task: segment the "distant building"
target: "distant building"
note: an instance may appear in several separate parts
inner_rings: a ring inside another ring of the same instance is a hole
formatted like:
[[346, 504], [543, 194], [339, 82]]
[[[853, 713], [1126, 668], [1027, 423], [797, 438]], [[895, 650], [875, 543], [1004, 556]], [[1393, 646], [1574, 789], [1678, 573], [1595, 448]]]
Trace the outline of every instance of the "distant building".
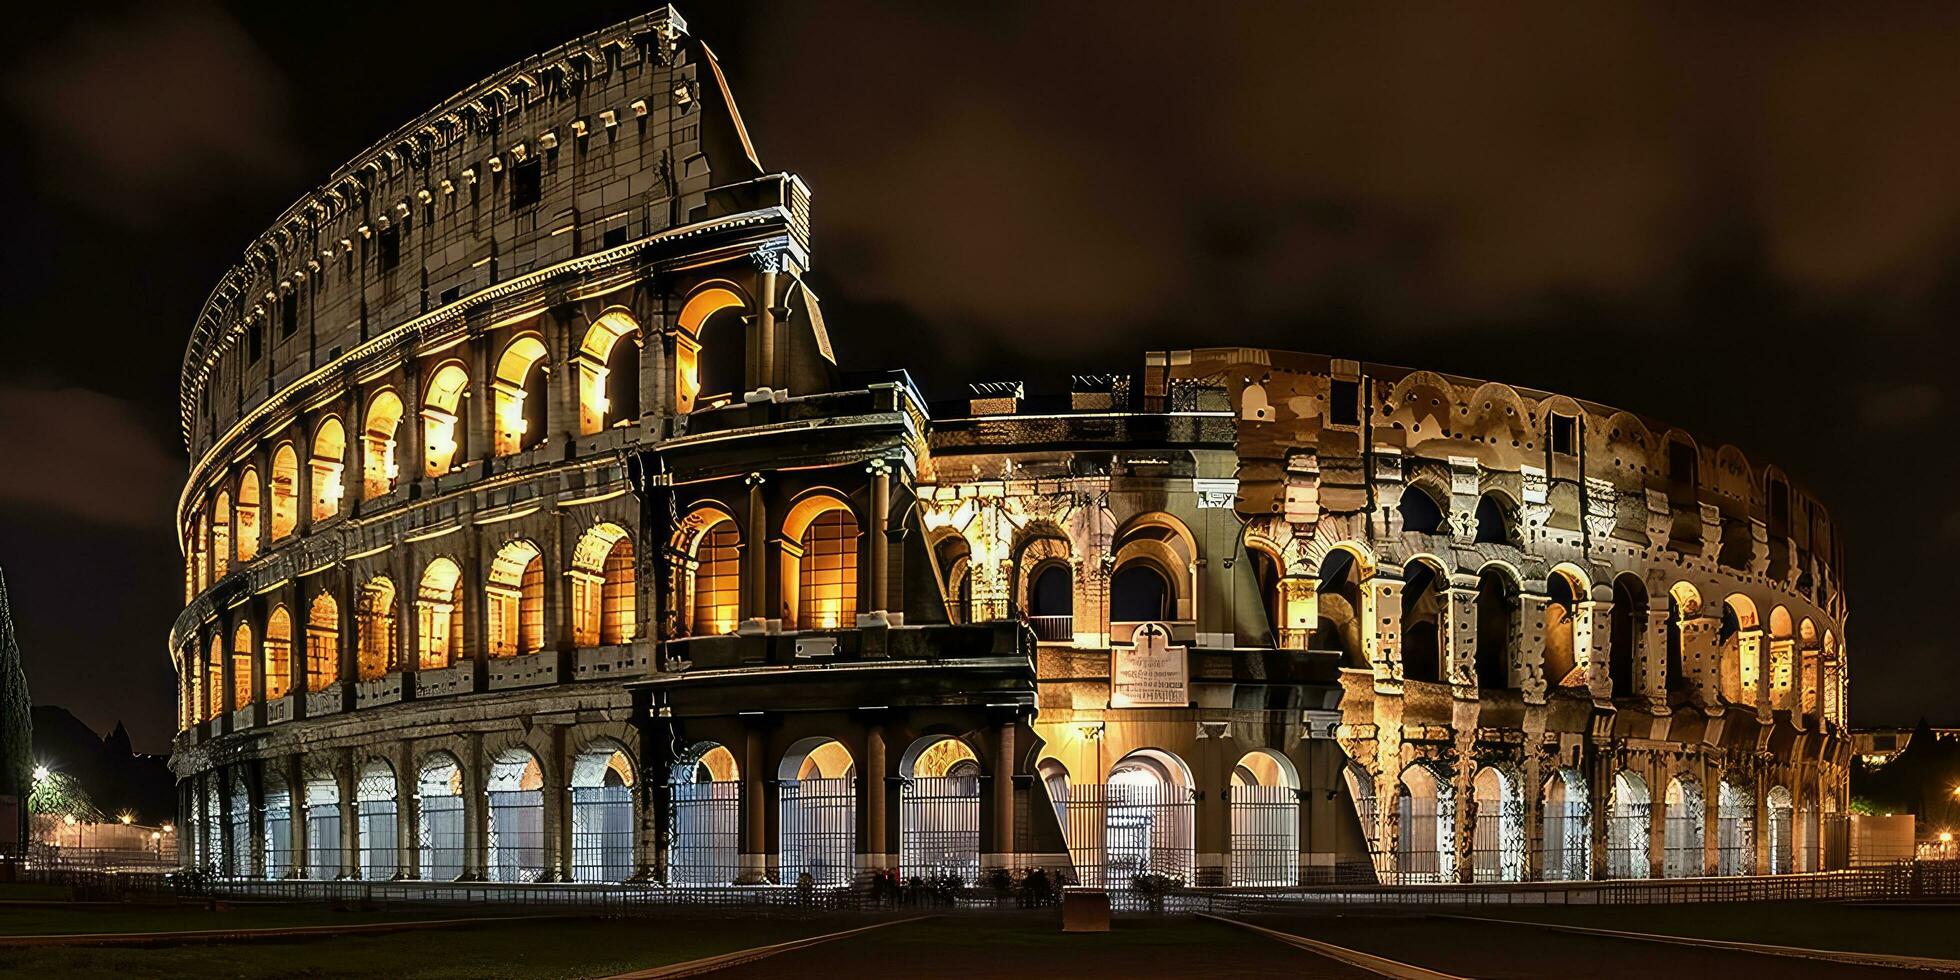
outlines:
[[1842, 862], [1823, 846], [1846, 810], [1844, 599], [1837, 529], [1823, 506], [1774, 468], [1645, 417], [1546, 392], [1318, 355], [1226, 348], [1149, 352], [1136, 370], [1076, 378], [1065, 399], [986, 382], [957, 404], [929, 405], [902, 371], [855, 377], [838, 370], [810, 269], [812, 196], [799, 178], [759, 164], [719, 66], [668, 8], [506, 68], [383, 138], [283, 214], [214, 289], [185, 352], [180, 408], [193, 463], [180, 504], [186, 605], [171, 634], [182, 729], [175, 744], [186, 860], [227, 876], [842, 884], [871, 871], [972, 877], [985, 867], [1045, 865], [1086, 884], [1160, 873], [1193, 884], [1281, 885], [1340, 877], [1457, 881], [1789, 872]]

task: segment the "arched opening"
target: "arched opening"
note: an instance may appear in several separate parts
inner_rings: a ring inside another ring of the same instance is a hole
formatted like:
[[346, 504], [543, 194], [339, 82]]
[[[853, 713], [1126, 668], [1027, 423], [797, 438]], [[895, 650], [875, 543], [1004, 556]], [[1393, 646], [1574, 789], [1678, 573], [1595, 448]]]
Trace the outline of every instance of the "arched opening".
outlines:
[[1747, 597], [1738, 594], [1729, 596], [1724, 600], [1716, 638], [1716, 689], [1725, 703], [1753, 705], [1761, 683], [1759, 655], [1762, 635], [1754, 604]]
[[343, 875], [344, 859], [341, 814], [341, 791], [338, 779], [331, 771], [317, 769], [307, 772], [305, 790], [305, 819], [307, 858], [307, 877], [316, 880], [335, 880]]
[[1818, 807], [1814, 800], [1807, 798], [1801, 806], [1798, 819], [1795, 864], [1795, 871], [1807, 873], [1823, 870], [1821, 827]]
[[1497, 493], [1486, 493], [1480, 497], [1475, 513], [1475, 542], [1481, 544], [1516, 545], [1519, 538], [1515, 530], [1516, 521], [1505, 501]]
[[1612, 697], [1633, 697], [1639, 693], [1636, 668], [1639, 639], [1647, 627], [1648, 601], [1644, 583], [1634, 574], [1622, 574], [1614, 580], [1610, 632], [1609, 671]]
[[1651, 798], [1646, 782], [1636, 774], [1623, 770], [1616, 773], [1607, 805], [1607, 877], [1617, 879], [1648, 878], [1651, 874], [1650, 846], [1651, 834]]
[[1687, 692], [1689, 685], [1683, 658], [1682, 631], [1685, 616], [1693, 613], [1683, 607], [1683, 586], [1678, 585], [1669, 592], [1665, 637], [1665, 655], [1664, 676], [1665, 690], [1671, 695]]
[[1425, 762], [1410, 764], [1401, 774], [1398, 798], [1399, 833], [1396, 842], [1396, 883], [1432, 883], [1456, 880], [1456, 872], [1453, 830], [1455, 821], [1454, 788], [1446, 774]]
[[716, 743], [704, 742], [692, 746], [675, 765], [671, 777], [673, 823], [669, 847], [668, 878], [671, 884], [719, 885], [733, 883], [740, 874], [741, 784], [738, 764], [729, 749]]
[[1292, 886], [1300, 883], [1299, 854], [1299, 779], [1291, 760], [1271, 749], [1256, 749], [1240, 757], [1230, 777], [1230, 799], [1231, 884], [1241, 886]]
[[338, 603], [330, 593], [322, 592], [316, 595], [309, 610], [306, 647], [307, 691], [324, 691], [339, 680], [339, 618]]
[[419, 804], [418, 844], [420, 851], [420, 871], [423, 879], [434, 881], [455, 881], [464, 874], [464, 806], [461, 767], [453, 756], [445, 752], [435, 752], [424, 759], [417, 779]]
[[1352, 552], [1340, 547], [1328, 552], [1320, 563], [1317, 596], [1317, 624], [1314, 629], [1311, 643], [1314, 649], [1341, 651], [1343, 666], [1356, 669], [1370, 669], [1362, 638], [1364, 625], [1373, 628], [1361, 619], [1362, 597], [1361, 566]]
[[602, 316], [587, 332], [575, 360], [579, 376], [580, 435], [593, 435], [611, 426], [634, 424], [640, 415], [639, 396], [639, 358], [641, 343], [639, 327], [628, 314], [616, 311]]
[[258, 555], [262, 530], [259, 518], [262, 489], [257, 469], [249, 466], [242, 471], [238, 484], [238, 497], [236, 507], [236, 553], [238, 561], [242, 563], [251, 561]]
[[378, 679], [399, 668], [397, 628], [395, 606], [396, 591], [392, 581], [382, 575], [370, 579], [361, 587], [356, 612], [356, 665], [358, 679], [365, 681]]
[[215, 720], [225, 713], [228, 693], [224, 683], [223, 670], [223, 660], [224, 654], [222, 637], [214, 636], [211, 641], [208, 658], [206, 662], [206, 719]]
[[417, 589], [416, 611], [420, 670], [437, 670], [449, 667], [461, 651], [464, 623], [460, 568], [448, 557], [436, 557], [426, 566]]
[[393, 389], [383, 389], [370, 397], [363, 435], [363, 473], [364, 499], [376, 499], [393, 491], [398, 483], [397, 438], [400, 422], [404, 414], [404, 406], [398, 394]]
[[230, 708], [234, 711], [243, 710], [252, 704], [253, 679], [252, 675], [256, 658], [253, 647], [253, 633], [248, 623], [240, 623], [234, 633], [232, 652], [232, 683]]
[[1515, 687], [1513, 665], [1517, 631], [1518, 588], [1511, 577], [1497, 567], [1488, 567], [1480, 574], [1476, 601], [1478, 630], [1475, 660], [1478, 687], [1488, 690], [1501, 690]]
[[540, 652], [544, 646], [544, 575], [542, 555], [536, 545], [527, 540], [518, 539], [506, 543], [494, 557], [485, 587], [489, 656], [503, 658]]
[[957, 533], [947, 533], [933, 544], [933, 557], [939, 574], [949, 622], [956, 624], [986, 620], [984, 610], [976, 620], [972, 604], [971, 549], [964, 537]]
[[946, 736], [929, 736], [915, 741], [901, 757], [901, 836], [900, 873], [929, 880], [955, 878], [971, 883], [978, 879], [980, 860], [980, 766], [974, 751], [962, 740]]
[[1556, 687], [1584, 687], [1588, 681], [1580, 669], [1576, 646], [1577, 621], [1581, 611], [1580, 603], [1587, 595], [1587, 587], [1567, 571], [1555, 570], [1548, 576], [1547, 585], [1548, 600], [1544, 611], [1543, 674], [1549, 686]]
[[633, 788], [636, 782], [634, 766], [625, 751], [615, 743], [601, 742], [589, 746], [573, 758], [571, 778], [572, 880], [583, 882], [623, 882], [633, 875]]
[[578, 542], [568, 576], [573, 616], [574, 644], [581, 647], [622, 644], [635, 636], [635, 565], [631, 536], [622, 528], [612, 523], [600, 523], [587, 530]]
[[1704, 874], [1704, 805], [1700, 785], [1692, 779], [1678, 776], [1670, 780], [1665, 796], [1664, 837], [1664, 876], [1669, 878], [1696, 877]]
[[746, 319], [740, 307], [729, 307], [714, 312], [703, 321], [697, 334], [699, 349], [697, 354], [698, 390], [694, 395], [692, 408], [715, 407], [736, 399], [746, 391]]
[[525, 747], [511, 747], [497, 754], [490, 765], [486, 786], [488, 795], [488, 880], [501, 883], [526, 883], [540, 880], [548, 869], [543, 826], [543, 773], [538, 759]]
[[1476, 808], [1472, 831], [1472, 870], [1474, 880], [1481, 882], [1513, 882], [1522, 880], [1527, 837], [1522, 787], [1515, 775], [1493, 766], [1486, 766], [1478, 772], [1472, 785]]
[[1070, 778], [1066, 765], [1052, 757], [1044, 757], [1036, 765], [1036, 775], [1041, 781], [1055, 815], [1058, 826], [1062, 828], [1066, 839], [1073, 850], [1075, 838], [1069, 837], [1068, 807]]
[[1073, 588], [1072, 571], [1067, 562], [1056, 559], [1042, 562], [1036, 569], [1028, 590], [1029, 604], [1028, 619], [1039, 640], [1051, 642], [1068, 642], [1073, 640]]
[[849, 885], [856, 872], [856, 775], [853, 757], [841, 743], [831, 739], [807, 738], [793, 744], [779, 766], [779, 882], [798, 885], [807, 875], [811, 884], [821, 887]]
[[262, 658], [266, 701], [271, 702], [284, 698], [291, 689], [291, 653], [292, 631], [291, 617], [284, 605], [274, 608], [267, 621]]
[[284, 879], [292, 875], [294, 868], [292, 829], [292, 793], [286, 778], [277, 771], [269, 769], [263, 776], [262, 795], [264, 803], [263, 850], [265, 858], [265, 876], [272, 880]]
[[469, 396], [469, 375], [460, 362], [450, 362], [437, 367], [428, 378], [422, 411], [424, 431], [424, 473], [431, 478], [449, 474], [466, 455], [463, 443], [467, 429], [460, 424], [463, 400]]
[[794, 548], [784, 548], [782, 593], [786, 628], [805, 630], [831, 630], [856, 626], [858, 522], [842, 500], [832, 496], [806, 497], [792, 509], [784, 525], [784, 540], [797, 542]]
[[1154, 563], [1138, 559], [1117, 570], [1111, 580], [1111, 623], [1165, 622], [1175, 618], [1171, 601], [1172, 589], [1167, 577]]
[[223, 845], [226, 829], [222, 823], [222, 789], [218, 786], [217, 773], [208, 773], [199, 792], [202, 813], [199, 824], [205, 843], [203, 869], [211, 874], [220, 876], [226, 873], [228, 866], [228, 849]]
[[312, 494], [311, 507], [311, 520], [317, 522], [329, 519], [338, 514], [344, 491], [342, 482], [346, 449], [344, 428], [337, 417], [329, 417], [320, 423], [316, 431], [309, 465]]
[[371, 759], [360, 769], [356, 790], [356, 812], [358, 839], [359, 877], [365, 880], [387, 880], [398, 876], [399, 839], [397, 829], [397, 781], [392, 767], [382, 759]]
[[1784, 786], [1772, 786], [1765, 797], [1768, 822], [1768, 850], [1771, 874], [1790, 874], [1794, 866], [1793, 804], [1791, 792]]
[[705, 526], [683, 539], [683, 548], [692, 558], [688, 589], [689, 636], [723, 635], [734, 632], [740, 615], [740, 574], [741, 540], [739, 527], [734, 520], [719, 510], [703, 508], [690, 515], [687, 523], [705, 522]]
[[[1795, 711], [1798, 705], [1794, 695], [1796, 688], [1796, 634], [1792, 616], [1786, 607], [1779, 605], [1772, 608], [1769, 616], [1767, 669], [1768, 676], [1760, 679], [1759, 684], [1766, 685], [1769, 704], [1774, 711]], [[1750, 665], [1744, 662], [1745, 676], [1749, 671]]]
[[1198, 557], [1195, 540], [1181, 522], [1166, 513], [1149, 513], [1133, 518], [1113, 539], [1114, 562], [1109, 583], [1109, 618], [1111, 635], [1129, 635], [1137, 625], [1148, 622], [1174, 623], [1191, 621], [1196, 617], [1195, 604], [1190, 594], [1190, 574]]
[[1747, 875], [1754, 873], [1754, 799], [1745, 788], [1723, 779], [1718, 787], [1717, 832], [1717, 874], [1725, 876]]
[[220, 490], [213, 501], [210, 531], [210, 552], [212, 564], [212, 576], [214, 580], [223, 578], [228, 572], [233, 552], [233, 544], [231, 534], [231, 498], [228, 491]]
[[1546, 781], [1543, 788], [1541, 816], [1542, 820], [1541, 856], [1539, 873], [1542, 880], [1559, 881], [1580, 881], [1589, 879], [1591, 852], [1590, 807], [1584, 776], [1577, 769], [1563, 768], [1554, 772]]
[[1425, 561], [1415, 559], [1404, 567], [1404, 583], [1401, 600], [1403, 650], [1402, 654], [1404, 679], [1410, 681], [1437, 682], [1444, 680], [1444, 665], [1442, 661], [1441, 631], [1444, 597], [1439, 569]]
[[[1100, 882], [1106, 886], [1120, 888], [1145, 875], [1159, 875], [1190, 883], [1194, 865], [1194, 802], [1191, 772], [1180, 757], [1159, 749], [1139, 749], [1126, 756], [1112, 767], [1104, 792], [1102, 831], [1105, 856]], [[1075, 796], [1083, 796], [1085, 787], [1075, 787]]]
[[499, 358], [492, 385], [494, 396], [494, 450], [497, 456], [513, 455], [541, 444], [547, 435], [546, 349], [539, 336], [527, 334], [510, 341]]
[[1437, 534], [1446, 533], [1445, 514], [1437, 501], [1424, 487], [1409, 485], [1404, 488], [1397, 506], [1402, 528], [1405, 533]]
[[290, 536], [296, 528], [298, 517], [298, 466], [297, 453], [291, 443], [281, 443], [274, 451], [271, 467], [270, 502], [270, 529], [272, 540], [278, 542]]

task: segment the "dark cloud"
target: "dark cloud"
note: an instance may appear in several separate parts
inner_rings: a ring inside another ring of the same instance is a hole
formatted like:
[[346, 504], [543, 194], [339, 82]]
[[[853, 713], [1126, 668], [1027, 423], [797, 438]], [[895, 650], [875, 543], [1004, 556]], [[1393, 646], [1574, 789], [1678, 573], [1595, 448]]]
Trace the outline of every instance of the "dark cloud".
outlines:
[[143, 411], [125, 401], [81, 388], [39, 389], [0, 384], [0, 459], [13, 462], [0, 467], [0, 509], [40, 512], [103, 525], [151, 529], [168, 522], [184, 470], [181, 460], [145, 425]]
[[19, 64], [5, 79], [4, 99], [29, 125], [49, 187], [100, 213], [141, 225], [215, 194], [236, 180], [285, 180], [299, 172], [300, 161], [289, 142], [287, 82], [235, 20], [213, 6], [188, 1], [138, 5], [122, 13], [82, 22]]

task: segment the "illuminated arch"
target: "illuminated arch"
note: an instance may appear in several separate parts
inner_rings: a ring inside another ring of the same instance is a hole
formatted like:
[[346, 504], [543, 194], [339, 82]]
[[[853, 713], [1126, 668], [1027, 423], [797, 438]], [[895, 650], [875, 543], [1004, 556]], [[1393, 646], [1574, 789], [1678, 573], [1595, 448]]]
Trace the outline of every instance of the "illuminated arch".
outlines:
[[535, 334], [523, 334], [510, 341], [498, 359], [492, 385], [494, 396], [494, 450], [497, 456], [512, 455], [540, 444], [546, 436], [548, 408], [545, 383], [547, 350], [541, 338]]
[[[728, 357], [740, 364], [745, 356], [745, 349], [735, 348], [725, 351], [709, 351], [704, 348], [703, 329], [711, 318], [726, 310], [746, 308], [749, 302], [732, 284], [714, 283], [696, 290], [684, 304], [676, 322], [675, 340], [676, 390], [676, 411], [682, 415], [693, 411], [698, 397], [702, 395], [704, 355], [715, 358]], [[730, 394], [734, 392], [704, 392], [711, 395]]]
[[544, 646], [543, 556], [537, 546], [528, 540], [518, 539], [507, 543], [495, 554], [485, 587], [487, 603], [487, 653], [493, 657], [510, 657], [540, 652]]
[[237, 560], [242, 563], [251, 561], [258, 556], [261, 532], [260, 519], [261, 482], [256, 467], [248, 466], [243, 469], [238, 481], [238, 494], [235, 512], [235, 546]]
[[[1196, 619], [1193, 572], [1200, 553], [1195, 538], [1181, 520], [1164, 512], [1149, 512], [1132, 517], [1112, 536], [1114, 559], [1110, 582], [1110, 622], [1187, 621]], [[1158, 615], [1144, 617], [1154, 607]]]
[[322, 591], [315, 596], [309, 608], [306, 649], [307, 691], [323, 691], [339, 680], [339, 645], [340, 639], [339, 604], [332, 594]]
[[232, 651], [232, 679], [231, 710], [241, 710], [251, 705], [253, 688], [252, 677], [256, 659], [253, 648], [254, 635], [250, 623], [240, 622], [234, 633]]
[[392, 581], [384, 576], [374, 576], [361, 586], [356, 607], [356, 663], [359, 680], [377, 679], [398, 668], [398, 635], [395, 606], [396, 590]]
[[689, 512], [675, 536], [674, 548], [691, 560], [676, 567], [676, 574], [681, 577], [682, 608], [687, 616], [687, 634], [693, 636], [723, 635], [734, 631], [740, 615], [740, 571], [742, 544], [740, 526], [729, 513], [718, 505], [699, 505]]
[[416, 601], [419, 666], [425, 670], [447, 668], [460, 655], [464, 629], [464, 618], [460, 569], [454, 561], [446, 557], [436, 557], [428, 563], [419, 582]]
[[233, 544], [231, 532], [231, 498], [228, 490], [220, 489], [212, 502], [212, 519], [210, 527], [211, 541], [212, 580], [223, 578], [228, 572], [233, 552]]
[[804, 496], [792, 507], [783, 524], [783, 540], [796, 546], [785, 547], [781, 574], [785, 629], [835, 629], [856, 626], [858, 522], [847, 501], [832, 491], [821, 491]]
[[311, 519], [316, 522], [329, 519], [338, 514], [344, 491], [342, 479], [345, 462], [345, 431], [338, 417], [329, 416], [320, 423], [315, 431], [312, 453], [309, 463], [311, 480]]
[[614, 309], [602, 315], [587, 331], [575, 359], [579, 389], [579, 431], [581, 435], [595, 434], [612, 425], [629, 424], [637, 420], [640, 410], [639, 374], [640, 326], [628, 312]]
[[404, 413], [404, 407], [400, 397], [393, 389], [384, 389], [370, 397], [363, 435], [363, 483], [364, 499], [374, 499], [385, 495], [395, 488], [399, 474], [396, 450], [399, 425]]
[[270, 490], [270, 528], [272, 540], [278, 542], [291, 535], [298, 525], [298, 482], [299, 470], [296, 450], [291, 442], [281, 442], [272, 456]]
[[466, 430], [461, 424], [462, 402], [469, 395], [469, 375], [461, 362], [451, 361], [438, 366], [432, 373], [426, 385], [422, 410], [424, 431], [424, 474], [429, 477], [439, 477], [452, 471], [458, 463]]
[[636, 573], [632, 538], [626, 530], [615, 524], [602, 522], [594, 525], [582, 535], [575, 549], [568, 576], [573, 614], [574, 643], [579, 647], [627, 643], [635, 637], [635, 617]]
[[263, 675], [265, 679], [265, 698], [269, 702], [285, 697], [291, 689], [291, 656], [292, 626], [291, 617], [285, 606], [281, 605], [274, 608], [267, 620], [263, 645]]

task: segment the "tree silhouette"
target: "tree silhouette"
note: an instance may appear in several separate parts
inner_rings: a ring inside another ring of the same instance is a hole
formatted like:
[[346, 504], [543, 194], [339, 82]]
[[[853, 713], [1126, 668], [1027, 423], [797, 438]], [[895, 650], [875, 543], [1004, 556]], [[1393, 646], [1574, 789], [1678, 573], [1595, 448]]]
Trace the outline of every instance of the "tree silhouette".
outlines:
[[[25, 802], [31, 784], [32, 758], [31, 700], [13, 627], [3, 572], [0, 572], [0, 792]], [[28, 837], [28, 821], [25, 811], [17, 815], [18, 835], [14, 845], [23, 853]]]

